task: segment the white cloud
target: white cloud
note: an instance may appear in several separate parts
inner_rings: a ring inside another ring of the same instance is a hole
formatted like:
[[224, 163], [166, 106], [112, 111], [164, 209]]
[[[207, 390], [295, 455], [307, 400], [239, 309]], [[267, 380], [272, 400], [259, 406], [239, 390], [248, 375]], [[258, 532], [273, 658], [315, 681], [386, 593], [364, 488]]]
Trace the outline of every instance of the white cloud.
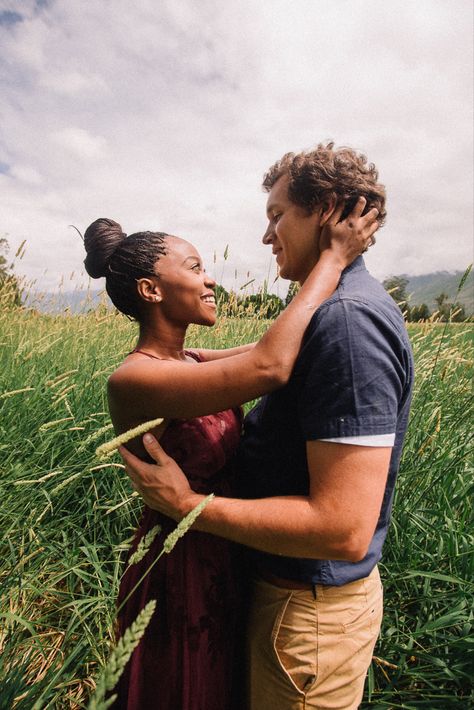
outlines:
[[103, 137], [91, 135], [87, 130], [76, 127], [69, 127], [61, 130], [52, 134], [52, 140], [74, 157], [86, 160], [96, 160], [107, 156], [106, 141]]
[[13, 166], [10, 172], [12, 176], [21, 182], [28, 183], [31, 185], [39, 185], [42, 181], [42, 177], [38, 170], [28, 165], [18, 163]]
[[48, 90], [68, 96], [72, 96], [81, 94], [86, 96], [95, 92], [106, 92], [107, 88], [105, 82], [98, 76], [91, 74], [85, 74], [78, 71], [71, 71], [67, 72], [52, 73], [41, 76], [40, 82], [40, 86]]
[[[45, 3], [44, 7], [27, 0], [20, 7], [25, 20], [0, 28], [6, 71], [2, 79], [2, 163], [11, 166], [7, 175], [0, 175], [5, 197], [0, 229], [8, 234], [13, 247], [28, 235], [28, 249], [21, 268], [50, 288], [62, 273], [77, 269], [83, 258], [81, 243], [67, 226], [72, 223], [83, 229], [98, 216], [114, 217], [129, 232], [148, 227], [178, 233], [195, 242], [208, 262], [231, 245], [224, 272], [232, 282], [236, 267], [244, 280], [249, 269], [259, 280], [268, 277], [270, 257], [259, 241], [265, 225], [263, 196], [259, 187], [263, 171], [285, 151], [302, 149], [327, 138], [362, 149], [377, 165], [388, 190], [389, 220], [368, 260], [375, 275], [462, 268], [472, 259], [472, 10], [470, 2], [343, 0], [266, 0], [259, 3], [243, 0], [225, 4], [213, 0], [137, 1]], [[1, 9], [14, 9], [0, 0]]]

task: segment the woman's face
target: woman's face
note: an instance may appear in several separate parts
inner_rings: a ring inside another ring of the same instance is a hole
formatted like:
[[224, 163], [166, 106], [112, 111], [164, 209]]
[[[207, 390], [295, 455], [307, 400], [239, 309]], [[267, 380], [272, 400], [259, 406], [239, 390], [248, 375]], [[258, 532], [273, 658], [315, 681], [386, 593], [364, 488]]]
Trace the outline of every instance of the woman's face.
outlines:
[[159, 278], [157, 283], [161, 296], [161, 309], [168, 319], [181, 325], [193, 324], [213, 326], [216, 319], [216, 304], [214, 290], [216, 283], [211, 277], [206, 274], [201, 258], [194, 246], [179, 237], [169, 236], [166, 240], [167, 254], [159, 259], [154, 267]]

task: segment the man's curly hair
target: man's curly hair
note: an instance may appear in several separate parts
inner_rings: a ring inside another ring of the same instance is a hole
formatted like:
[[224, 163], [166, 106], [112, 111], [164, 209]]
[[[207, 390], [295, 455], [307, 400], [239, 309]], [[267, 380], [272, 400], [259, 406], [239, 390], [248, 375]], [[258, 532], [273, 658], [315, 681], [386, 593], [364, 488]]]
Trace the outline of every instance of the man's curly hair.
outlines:
[[323, 203], [335, 198], [336, 203], [344, 202], [345, 206], [341, 219], [345, 218], [352, 210], [359, 196], [365, 197], [367, 201], [364, 213], [376, 206], [379, 212], [377, 220], [382, 227], [386, 217], [385, 202], [386, 197], [384, 186], [378, 182], [378, 171], [373, 163], [368, 163], [366, 156], [347, 147], [335, 148], [333, 141], [326, 144], [319, 144], [315, 150], [297, 153], [287, 153], [270, 168], [264, 176], [262, 187], [268, 193], [280, 177], [287, 175], [289, 179], [288, 196], [292, 202], [304, 208], [311, 214]]

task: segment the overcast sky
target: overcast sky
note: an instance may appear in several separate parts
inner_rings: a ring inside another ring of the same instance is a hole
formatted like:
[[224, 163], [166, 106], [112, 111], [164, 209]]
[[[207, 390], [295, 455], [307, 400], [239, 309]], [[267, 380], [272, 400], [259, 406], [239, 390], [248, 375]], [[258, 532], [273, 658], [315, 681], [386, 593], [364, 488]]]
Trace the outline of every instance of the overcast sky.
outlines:
[[[186, 237], [200, 249], [209, 271], [227, 284], [241, 285], [250, 277], [274, 279], [275, 271], [268, 248], [260, 243], [265, 227], [265, 199], [260, 187], [263, 172], [286, 151], [306, 149], [327, 138], [363, 151], [377, 166], [388, 193], [388, 220], [366, 262], [378, 279], [393, 274], [463, 269], [472, 261], [473, 175], [472, 97], [473, 23], [471, 0], [219, 0], [0, 0], [1, 93], [0, 179], [1, 201], [0, 233], [7, 236], [13, 251], [27, 238], [27, 251], [16, 270], [52, 291], [62, 276], [80, 272], [84, 256], [81, 239], [68, 225], [74, 224], [82, 231], [99, 215], [114, 218], [129, 233], [142, 229], [156, 229]], [[286, 286], [276, 283], [272, 290], [283, 293]], [[227, 261], [222, 258], [227, 244], [230, 252]]]

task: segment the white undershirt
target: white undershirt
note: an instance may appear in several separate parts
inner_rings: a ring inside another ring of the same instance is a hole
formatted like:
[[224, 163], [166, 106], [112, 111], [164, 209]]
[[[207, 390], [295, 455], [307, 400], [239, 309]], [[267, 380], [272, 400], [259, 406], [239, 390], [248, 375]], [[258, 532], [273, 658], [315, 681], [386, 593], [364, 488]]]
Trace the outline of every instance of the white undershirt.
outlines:
[[373, 447], [394, 447], [395, 433], [391, 433], [389, 434], [341, 437], [318, 439], [318, 440], [338, 443], [355, 445]]

